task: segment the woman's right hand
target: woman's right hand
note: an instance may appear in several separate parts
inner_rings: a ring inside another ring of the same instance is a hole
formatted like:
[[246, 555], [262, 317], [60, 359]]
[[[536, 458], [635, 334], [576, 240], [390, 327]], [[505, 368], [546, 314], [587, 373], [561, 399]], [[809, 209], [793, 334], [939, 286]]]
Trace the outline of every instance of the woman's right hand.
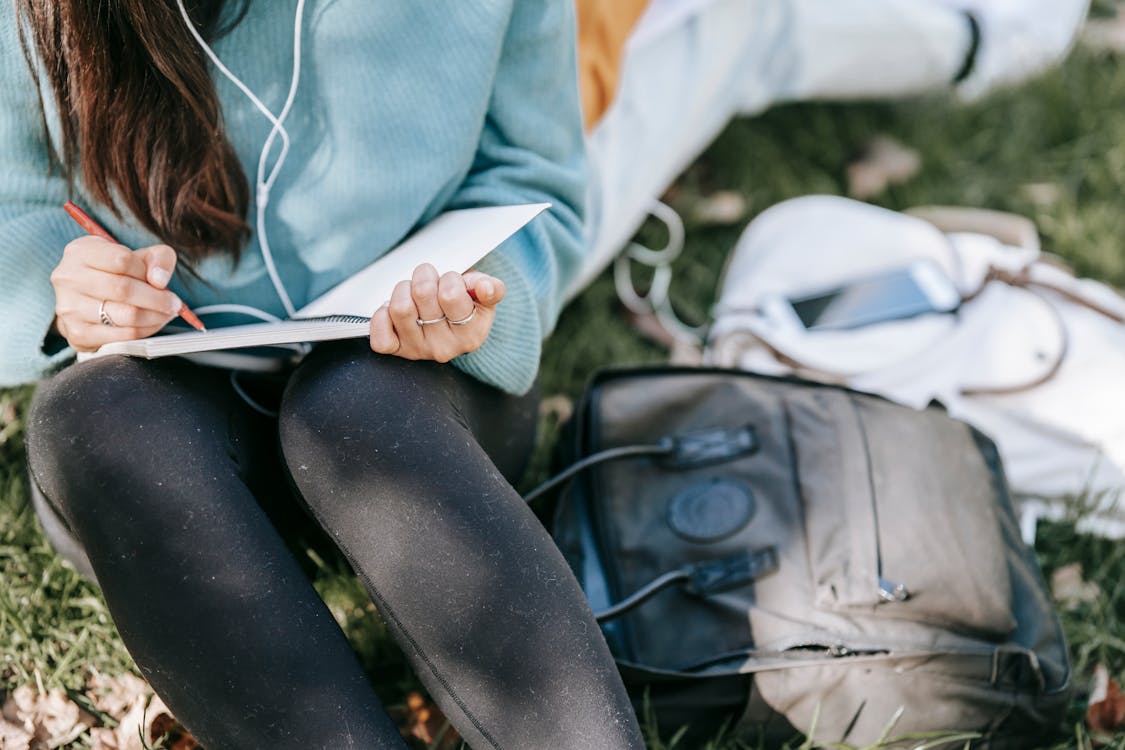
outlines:
[[[107, 343], [147, 337], [157, 332], [179, 313], [182, 303], [178, 296], [166, 289], [176, 265], [176, 252], [167, 246], [160, 245], [133, 251], [119, 244], [95, 236], [85, 236], [66, 245], [63, 257], [50, 276], [55, 292], [55, 328], [76, 351], [92, 351]], [[99, 308], [104, 304], [104, 311], [114, 325], [108, 325], [99, 320]]]

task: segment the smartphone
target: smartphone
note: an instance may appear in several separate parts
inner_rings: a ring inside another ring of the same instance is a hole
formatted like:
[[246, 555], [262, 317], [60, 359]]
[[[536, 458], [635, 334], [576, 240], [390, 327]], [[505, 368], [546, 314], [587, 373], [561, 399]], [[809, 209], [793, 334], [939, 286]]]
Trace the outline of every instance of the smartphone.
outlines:
[[888, 321], [909, 318], [931, 313], [947, 313], [956, 310], [962, 300], [959, 292], [941, 268], [931, 261], [919, 261], [905, 267], [858, 279], [840, 286], [796, 297], [772, 296], [763, 302], [762, 312], [774, 324], [792, 330], [847, 330]]

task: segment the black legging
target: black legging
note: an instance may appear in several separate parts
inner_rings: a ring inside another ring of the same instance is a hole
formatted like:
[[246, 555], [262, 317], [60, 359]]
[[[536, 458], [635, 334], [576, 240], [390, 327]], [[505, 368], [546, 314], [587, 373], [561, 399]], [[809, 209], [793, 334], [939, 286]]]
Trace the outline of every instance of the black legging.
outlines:
[[70, 367], [39, 388], [28, 424], [28, 450], [33, 479], [85, 549], [125, 644], [152, 686], [207, 749], [405, 748], [342, 633], [262, 508], [289, 493], [280, 479], [287, 471], [311, 514], [353, 565], [390, 630], [440, 707], [471, 747], [528, 750], [643, 747], [635, 718], [602, 636], [571, 573], [552, 540], [509, 483], [525, 462], [534, 434], [536, 399], [507, 397], [448, 366], [376, 356], [360, 341], [317, 348], [289, 379], [276, 421], [254, 413], [232, 392], [226, 373], [172, 360], [105, 358]]

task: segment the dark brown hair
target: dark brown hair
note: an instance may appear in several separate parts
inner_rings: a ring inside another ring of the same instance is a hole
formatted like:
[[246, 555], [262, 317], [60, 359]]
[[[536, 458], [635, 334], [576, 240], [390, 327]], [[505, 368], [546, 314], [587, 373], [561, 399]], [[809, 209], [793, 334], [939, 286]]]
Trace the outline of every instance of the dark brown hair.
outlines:
[[[237, 258], [250, 232], [246, 220], [249, 196], [248, 180], [224, 131], [221, 108], [205, 57], [186, 27], [174, 0], [16, 0], [25, 51], [31, 61], [37, 55], [61, 120], [62, 153], [56, 155], [72, 185], [78, 172], [94, 199], [104, 204], [128, 210], [151, 232], [173, 247], [190, 263], [222, 250]], [[187, 0], [188, 12], [206, 39], [214, 39], [236, 24], [246, 12], [246, 2], [224, 25], [222, 0]]]

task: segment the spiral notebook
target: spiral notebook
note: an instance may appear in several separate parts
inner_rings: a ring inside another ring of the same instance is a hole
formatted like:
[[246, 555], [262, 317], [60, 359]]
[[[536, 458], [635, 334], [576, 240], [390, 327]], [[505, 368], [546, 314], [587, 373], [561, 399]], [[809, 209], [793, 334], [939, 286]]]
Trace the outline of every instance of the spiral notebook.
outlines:
[[451, 271], [464, 272], [549, 207], [548, 203], [453, 210], [441, 215], [374, 262], [296, 312], [291, 319], [279, 322], [259, 323], [165, 335], [104, 345], [95, 352], [79, 356], [81, 360], [117, 353], [152, 358], [363, 337], [368, 336], [370, 316], [390, 296], [397, 282], [410, 279], [415, 267], [424, 262], [432, 263], [440, 274]]

